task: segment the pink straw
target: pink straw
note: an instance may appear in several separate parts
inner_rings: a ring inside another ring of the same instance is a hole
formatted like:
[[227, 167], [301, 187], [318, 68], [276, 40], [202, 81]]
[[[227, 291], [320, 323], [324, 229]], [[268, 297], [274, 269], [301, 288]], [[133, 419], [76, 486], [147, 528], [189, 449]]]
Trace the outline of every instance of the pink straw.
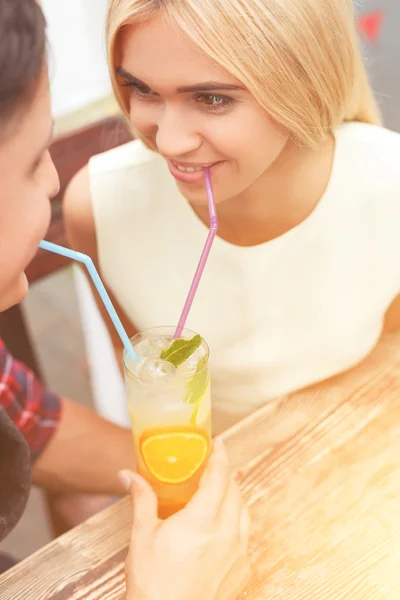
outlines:
[[174, 335], [174, 339], [180, 338], [199, 284], [215, 237], [218, 229], [218, 221], [212, 187], [210, 172], [209, 168], [204, 168], [204, 176], [206, 192], [207, 197], [210, 222], [210, 229], [200, 258], [191, 286], [179, 321]]

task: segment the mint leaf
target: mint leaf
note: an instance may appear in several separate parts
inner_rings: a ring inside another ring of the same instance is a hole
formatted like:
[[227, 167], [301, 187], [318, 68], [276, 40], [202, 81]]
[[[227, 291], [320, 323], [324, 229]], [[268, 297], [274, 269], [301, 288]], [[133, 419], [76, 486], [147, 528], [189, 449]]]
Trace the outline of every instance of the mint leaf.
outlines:
[[203, 396], [208, 384], [209, 375], [206, 367], [207, 363], [207, 356], [203, 356], [199, 361], [197, 365], [196, 371], [191, 380], [188, 382], [184, 399], [184, 402], [190, 404], [196, 404], [199, 398]]
[[194, 404], [195, 406], [190, 419], [190, 425], [195, 426], [196, 423], [201, 401], [207, 389], [209, 382], [209, 375], [207, 367], [207, 356], [203, 356], [199, 361], [194, 375], [187, 385], [184, 401], [189, 404]]
[[164, 360], [168, 360], [169, 356], [181, 349], [185, 347], [187, 343], [187, 340], [183, 338], [179, 338], [181, 339], [174, 340], [171, 345], [167, 348], [161, 351], [160, 358]]
[[174, 340], [169, 348], [165, 349], [161, 352], [160, 358], [169, 362], [173, 364], [177, 368], [199, 348], [202, 342], [202, 337], [198, 334], [189, 340], [181, 338], [182, 339]]

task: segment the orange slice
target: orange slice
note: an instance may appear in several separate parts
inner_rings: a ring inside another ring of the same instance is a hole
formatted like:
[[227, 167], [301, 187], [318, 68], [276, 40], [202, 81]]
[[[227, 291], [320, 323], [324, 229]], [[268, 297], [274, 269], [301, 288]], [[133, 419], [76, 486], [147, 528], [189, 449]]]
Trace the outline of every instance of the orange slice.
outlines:
[[207, 458], [209, 447], [209, 440], [205, 431], [197, 427], [174, 426], [150, 429], [145, 431], [140, 438], [140, 449], [145, 464], [149, 472], [161, 483], [178, 484], [186, 482], [198, 472]]

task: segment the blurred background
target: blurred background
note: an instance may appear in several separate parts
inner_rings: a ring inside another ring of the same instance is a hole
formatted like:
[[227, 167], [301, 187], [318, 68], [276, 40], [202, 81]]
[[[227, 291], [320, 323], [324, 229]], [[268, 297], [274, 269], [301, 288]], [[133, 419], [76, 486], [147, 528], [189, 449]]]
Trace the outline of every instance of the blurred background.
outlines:
[[69, 0], [65, 3], [61, 0], [42, 0], [41, 4], [47, 18], [52, 86], [53, 111], [55, 118], [67, 115], [108, 95], [111, 91], [105, 58], [105, 47], [104, 36], [107, 0]]
[[[64, 260], [39, 252], [29, 269], [28, 275], [32, 286], [28, 297], [21, 306], [6, 312], [0, 320], [0, 333], [15, 356], [23, 360], [44, 379], [48, 387], [60, 394], [94, 407], [103, 415], [121, 424], [128, 423], [122, 383], [105, 328], [100, 318], [85, 277], [78, 267], [68, 264]], [[41, 0], [48, 21], [49, 55], [53, 112], [56, 124], [52, 154], [61, 176], [61, 191], [53, 203], [53, 219], [47, 238], [57, 243], [65, 244], [61, 207], [62, 195], [66, 185], [75, 172], [86, 163], [90, 156], [127, 141], [130, 135], [113, 99], [107, 69], [104, 35], [107, 0]], [[388, 128], [400, 131], [400, 0], [357, 0], [356, 7], [359, 29], [366, 64]], [[34, 490], [24, 517], [2, 548], [22, 559], [51, 540], [54, 533], [45, 499], [38, 490]], [[112, 397], [112, 410], [106, 400]]]

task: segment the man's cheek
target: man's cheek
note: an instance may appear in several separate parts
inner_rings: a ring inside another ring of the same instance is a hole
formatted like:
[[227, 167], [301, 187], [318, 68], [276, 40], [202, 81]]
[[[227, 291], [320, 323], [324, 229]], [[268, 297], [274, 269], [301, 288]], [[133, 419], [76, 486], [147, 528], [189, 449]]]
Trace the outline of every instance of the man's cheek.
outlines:
[[18, 275], [19, 276], [4, 289], [1, 286], [1, 281], [0, 284], [0, 312], [4, 311], [21, 302], [26, 296], [28, 292], [29, 286], [27, 278], [24, 272]]

